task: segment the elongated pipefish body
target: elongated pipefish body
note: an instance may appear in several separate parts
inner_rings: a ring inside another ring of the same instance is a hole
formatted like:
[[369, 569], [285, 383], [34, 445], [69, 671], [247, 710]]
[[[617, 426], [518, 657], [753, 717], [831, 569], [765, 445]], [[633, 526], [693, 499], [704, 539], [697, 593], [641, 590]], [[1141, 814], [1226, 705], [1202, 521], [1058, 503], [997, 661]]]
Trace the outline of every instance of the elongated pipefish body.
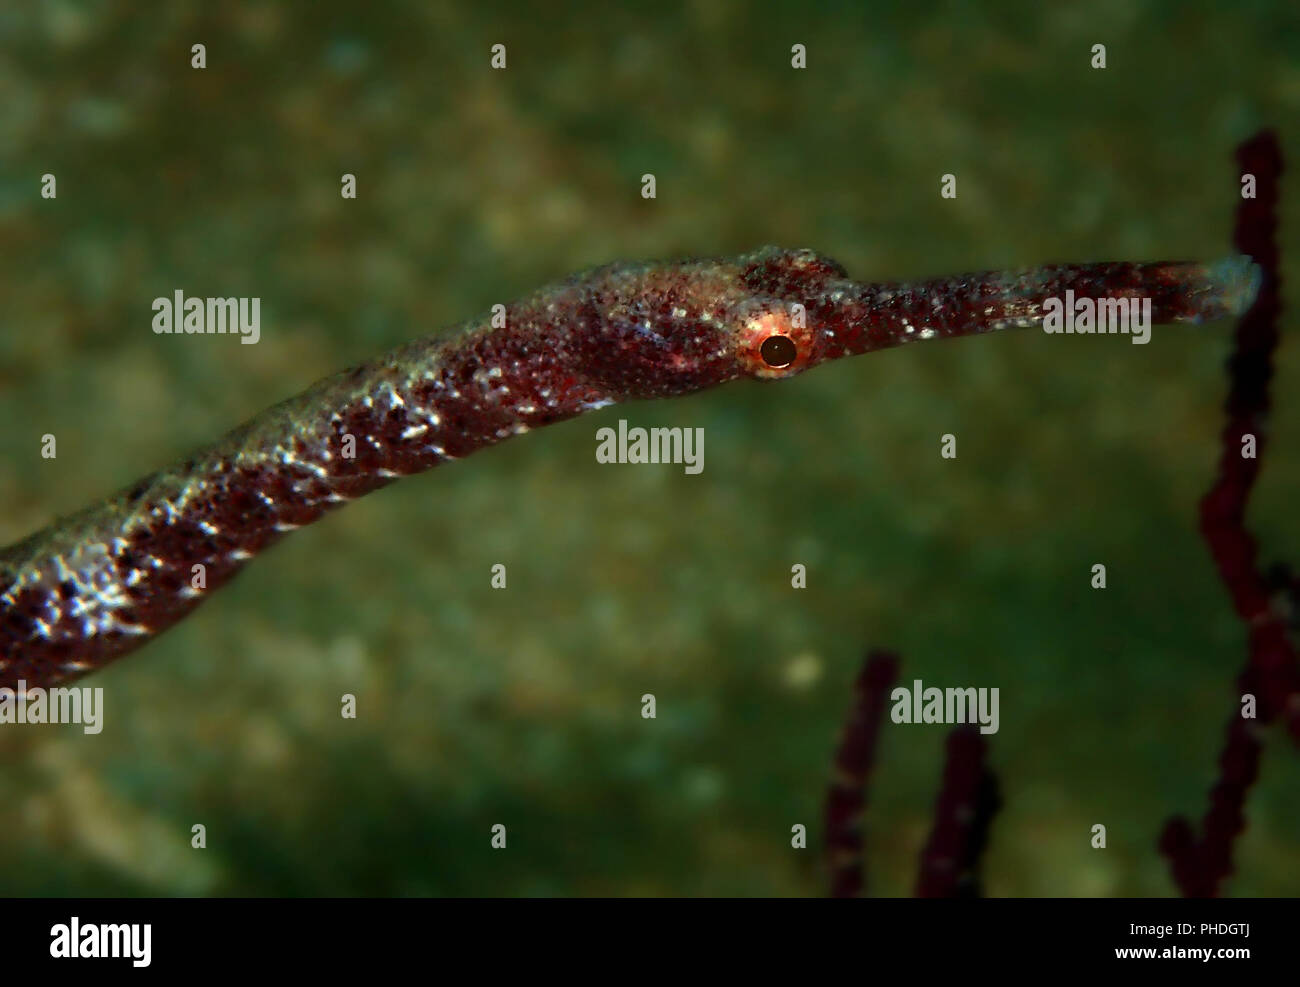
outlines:
[[851, 281], [838, 263], [811, 251], [768, 247], [740, 257], [657, 264], [614, 264], [571, 278], [506, 306], [504, 320], [487, 317], [410, 343], [372, 362], [344, 371], [265, 411], [204, 450], [0, 552], [0, 687], [31, 688], [71, 680], [143, 645], [192, 611], [250, 559], [286, 533], [397, 478], [461, 457], [515, 435], [622, 401], [685, 395], [739, 378], [782, 379], [824, 362], [920, 340], [1043, 325], [1045, 300], [1072, 293], [1079, 298], [1150, 299], [1152, 324], [1207, 321], [1238, 314], [1250, 304], [1258, 287], [1258, 269], [1244, 256], [1207, 264], [1190, 262], [1120, 263], [1050, 266], [1017, 272], [990, 272], [911, 283], [879, 284]]

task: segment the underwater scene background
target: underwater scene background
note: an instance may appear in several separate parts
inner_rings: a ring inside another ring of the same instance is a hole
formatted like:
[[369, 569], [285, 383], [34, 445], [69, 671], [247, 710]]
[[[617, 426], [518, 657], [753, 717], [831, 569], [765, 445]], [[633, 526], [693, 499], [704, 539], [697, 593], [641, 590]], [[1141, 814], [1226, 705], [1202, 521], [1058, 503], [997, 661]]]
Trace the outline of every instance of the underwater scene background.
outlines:
[[[902, 683], [1000, 688], [1000, 730], [987, 739], [1003, 797], [982, 869], [990, 896], [1161, 896], [1176, 893], [1155, 843], [1166, 818], [1203, 812], [1246, 638], [1196, 529], [1196, 505], [1215, 473], [1230, 323], [1155, 329], [1151, 342], [1017, 332], [890, 350], [828, 365], [783, 384], [737, 383], [686, 399], [606, 408], [394, 485], [289, 538], [158, 642], [80, 683], [105, 689], [104, 732], [65, 727], [0, 728], [0, 894], [31, 895], [823, 895], [828, 888], [819, 834], [833, 751], [867, 647], [899, 651]], [[0, 542], [9, 544], [201, 445], [318, 378], [591, 266], [617, 260], [736, 254], [767, 243], [828, 253], [859, 279], [898, 280], [1060, 261], [1210, 259], [1226, 255], [1240, 183], [1232, 148], [1260, 126], [1277, 126], [1288, 160], [1300, 160], [1300, 10], [1290, 4], [1105, 3], [1038, 9], [1019, 4], [745, 4], [708, 0], [680, 5], [370, 4], [42, 4], [0, 15]], [[884, 724], [865, 828], [870, 893], [909, 895], [940, 780], [945, 727]], [[1227, 894], [1293, 896], [1300, 888], [1300, 756], [1272, 726]], [[1248, 519], [1265, 560], [1300, 560], [1300, 349], [1295, 305], [1284, 311], [1268, 449]], [[153, 334], [151, 300], [174, 293], [261, 297], [261, 341]], [[705, 470], [596, 463], [596, 430], [618, 424], [704, 428]], [[1285, 300], [1300, 282], [1300, 196], [1284, 178], [1281, 232]], [[358, 696], [358, 719], [339, 717], [341, 694]], [[39, 197], [42, 174], [57, 175], [58, 198]], [[357, 199], [339, 197], [342, 174], [357, 175]], [[490, 588], [493, 564], [508, 566], [508, 589]], [[791, 848], [793, 825], [809, 827], [809, 849]], [[957, 459], [939, 457], [942, 434], [957, 436]], [[58, 436], [58, 458], [40, 458], [43, 434]], [[508, 826], [508, 850], [490, 848], [496, 823]], [[207, 826], [207, 850], [190, 849], [194, 824]], [[807, 69], [791, 68], [791, 45], [807, 46]], [[206, 45], [207, 69], [189, 67], [194, 43]], [[507, 45], [507, 69], [489, 68], [496, 43]], [[807, 566], [807, 589], [791, 588], [793, 564]], [[938, 195], [945, 173], [957, 176], [957, 198]], [[1089, 586], [1095, 563], [1109, 572], [1105, 591]]]

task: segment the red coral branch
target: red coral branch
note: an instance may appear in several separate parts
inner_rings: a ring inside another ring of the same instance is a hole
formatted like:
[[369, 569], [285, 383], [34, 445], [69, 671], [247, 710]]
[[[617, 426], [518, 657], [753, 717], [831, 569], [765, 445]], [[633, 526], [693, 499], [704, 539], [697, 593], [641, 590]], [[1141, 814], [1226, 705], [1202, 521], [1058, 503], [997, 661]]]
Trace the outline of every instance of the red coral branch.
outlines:
[[[1265, 444], [1273, 353], [1278, 341], [1278, 316], [1281, 309], [1276, 238], [1278, 187], [1283, 162], [1275, 133], [1266, 130], [1238, 147], [1237, 157], [1242, 173], [1256, 176], [1256, 198], [1240, 201], [1233, 242], [1261, 266], [1262, 280], [1257, 300], [1238, 323], [1233, 352], [1227, 363], [1230, 385], [1217, 481], [1200, 503], [1200, 529], [1236, 609], [1248, 630], [1249, 658], [1237, 681], [1242, 694], [1256, 696], [1258, 723], [1265, 724], [1284, 717], [1293, 740], [1300, 744], [1300, 670], [1288, 633], [1289, 607], [1280, 604], [1278, 578], [1257, 568], [1258, 545], [1245, 526], [1245, 513]], [[1178, 816], [1167, 823], [1158, 845], [1170, 862], [1173, 879], [1184, 896], [1215, 896], [1233, 869], [1231, 849], [1245, 827], [1244, 802], [1258, 772], [1262, 746], [1252, 722], [1234, 708], [1219, 763], [1219, 777], [1211, 791], [1199, 839], [1186, 819]], [[1242, 455], [1245, 436], [1255, 437], [1255, 458]]]
[[922, 855], [915, 893], [916, 897], [979, 897], [982, 892], [978, 869], [979, 860], [988, 841], [989, 830], [994, 816], [1001, 807], [1001, 795], [996, 777], [986, 765], [987, 744], [975, 726], [953, 728], [948, 737], [943, 783], [936, 803], [934, 825]]
[[[857, 897], [865, 891], [863, 824], [866, 807], [866, 786], [876, 758], [886, 703], [899, 672], [899, 658], [887, 650], [870, 651], [854, 686], [854, 702], [834, 759], [834, 776], [828, 792], [825, 809], [826, 842], [832, 897]], [[921, 859], [916, 895], [924, 897], [979, 896], [978, 862], [987, 841], [992, 819], [1002, 805], [997, 780], [986, 765], [987, 745], [975, 727], [960, 727], [950, 732], [942, 786], [936, 805], [934, 828]]]
[[825, 836], [832, 897], [856, 897], [863, 893], [865, 882], [862, 827], [866, 803], [866, 785], [875, 761], [880, 728], [888, 695], [897, 677], [899, 661], [895, 653], [874, 649], [868, 656], [854, 686], [854, 703], [834, 760], [834, 773], [825, 804]]

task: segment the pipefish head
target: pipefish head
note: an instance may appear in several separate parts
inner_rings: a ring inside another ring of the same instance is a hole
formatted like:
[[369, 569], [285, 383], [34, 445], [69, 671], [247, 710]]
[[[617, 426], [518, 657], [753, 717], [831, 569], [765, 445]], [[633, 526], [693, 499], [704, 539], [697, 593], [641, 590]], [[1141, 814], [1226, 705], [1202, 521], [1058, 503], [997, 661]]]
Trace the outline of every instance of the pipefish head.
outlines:
[[844, 269], [834, 260], [806, 249], [794, 250], [765, 247], [742, 258], [741, 281], [750, 299], [738, 309], [736, 321], [735, 358], [741, 374], [760, 379], [782, 379], [798, 374], [828, 358], [828, 336], [815, 322], [819, 305], [813, 300], [821, 298], [827, 285], [846, 276]]
[[680, 262], [667, 265], [619, 265], [596, 271], [582, 282], [580, 329], [565, 338], [565, 347], [579, 356], [584, 378], [617, 400], [683, 395], [741, 377], [778, 380], [798, 373], [828, 358], [827, 338], [809, 314], [809, 304], [823, 285], [845, 273], [836, 263], [806, 250], [784, 250], [768, 247], [739, 258]]

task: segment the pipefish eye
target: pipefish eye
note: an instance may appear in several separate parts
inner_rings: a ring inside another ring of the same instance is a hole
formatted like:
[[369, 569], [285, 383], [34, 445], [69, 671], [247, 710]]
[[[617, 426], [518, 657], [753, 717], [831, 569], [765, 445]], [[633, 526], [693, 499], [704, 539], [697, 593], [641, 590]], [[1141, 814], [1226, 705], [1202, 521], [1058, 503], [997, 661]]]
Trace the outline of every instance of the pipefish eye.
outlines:
[[761, 358], [768, 367], [775, 369], [782, 369], [791, 365], [796, 359], [798, 355], [798, 350], [796, 345], [790, 337], [779, 333], [775, 333], [763, 341], [759, 350]]

